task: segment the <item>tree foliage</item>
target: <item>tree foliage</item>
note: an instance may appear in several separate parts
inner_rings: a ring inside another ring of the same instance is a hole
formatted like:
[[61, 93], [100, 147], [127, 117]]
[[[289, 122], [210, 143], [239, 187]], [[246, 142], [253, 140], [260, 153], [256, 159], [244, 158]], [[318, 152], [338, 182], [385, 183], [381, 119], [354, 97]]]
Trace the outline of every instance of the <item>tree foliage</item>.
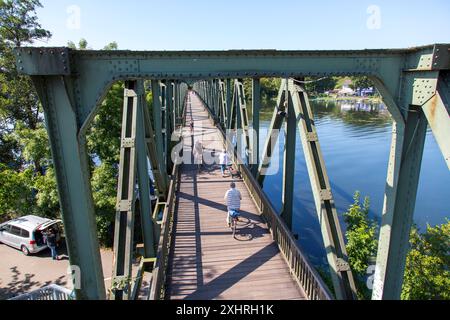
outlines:
[[[450, 299], [450, 223], [448, 219], [445, 224], [432, 227], [428, 225], [426, 231], [421, 234], [415, 225], [410, 232], [410, 249], [407, 255], [404, 276], [401, 299], [409, 300]], [[377, 223], [368, 217], [369, 207], [369, 200], [366, 196], [362, 205], [360, 201], [360, 193], [356, 191], [354, 197], [354, 202], [344, 214], [344, 220], [347, 226], [346, 236], [347, 242], [346, 246], [350, 265], [356, 280], [359, 299], [370, 299], [371, 293], [366, 284], [366, 272], [369, 265], [373, 264], [377, 251]]]
[[308, 93], [312, 95], [316, 95], [335, 89], [335, 88], [337, 84], [337, 77], [316, 78], [312, 77], [306, 77], [304, 86]]
[[39, 188], [35, 188], [39, 178], [45, 175], [44, 167], [50, 164], [49, 160], [48, 143], [43, 123], [43, 117], [38, 98], [30, 78], [18, 73], [15, 68], [15, 59], [13, 48], [27, 44], [31, 44], [38, 40], [45, 40], [51, 36], [50, 32], [42, 28], [38, 22], [35, 9], [42, 6], [38, 0], [2, 0], [0, 4], [0, 156], [1, 163], [0, 170], [2, 184], [0, 195], [1, 210], [0, 214], [10, 217], [18, 215], [41, 212], [39, 205], [44, 202], [35, 201], [39, 196]]
[[369, 211], [369, 198], [365, 196], [363, 204], [360, 201], [360, 194], [357, 190], [354, 195], [354, 202], [344, 214], [344, 221], [346, 222], [347, 228], [346, 234], [347, 242], [346, 247], [349, 259], [349, 263], [352, 270], [356, 275], [356, 283], [358, 290], [359, 297], [367, 299], [370, 298], [370, 293], [366, 285], [365, 277], [367, 269], [370, 264], [372, 258], [376, 256], [377, 246], [377, 240], [376, 236], [377, 226], [375, 222], [368, 217]]
[[447, 220], [444, 224], [433, 227], [427, 225], [426, 232], [421, 234], [415, 226], [411, 231], [410, 242], [411, 248], [407, 256], [404, 279], [401, 298], [408, 300], [450, 299], [450, 220]]
[[[51, 36], [50, 32], [42, 28], [38, 22], [35, 10], [42, 6], [38, 0], [0, 0], [0, 182], [0, 208], [1, 220], [28, 214], [34, 214], [54, 218], [59, 217], [60, 211], [56, 181], [42, 109], [30, 77], [18, 73], [15, 68], [15, 59], [13, 48], [32, 43], [38, 40], [45, 40]], [[115, 205], [120, 136], [121, 108], [123, 101], [123, 83], [118, 83], [113, 85], [93, 122], [92, 129], [87, 137], [88, 150], [92, 160], [91, 164], [92, 186], [99, 236], [103, 244], [111, 244]], [[81, 39], [78, 43], [78, 47], [72, 42], [67, 43], [70, 48], [81, 50], [89, 49], [88, 41]], [[103, 50], [114, 50], [119, 47], [115, 41], [105, 46]]]

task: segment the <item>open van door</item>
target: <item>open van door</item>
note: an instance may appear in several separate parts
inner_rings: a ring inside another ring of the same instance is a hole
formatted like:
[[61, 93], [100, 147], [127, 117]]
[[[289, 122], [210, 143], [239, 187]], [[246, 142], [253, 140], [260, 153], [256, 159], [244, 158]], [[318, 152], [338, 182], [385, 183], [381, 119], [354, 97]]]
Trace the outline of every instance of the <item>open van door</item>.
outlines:
[[63, 221], [61, 220], [53, 220], [46, 222], [40, 225], [37, 229], [38, 231], [42, 231], [58, 223], [60, 223]]

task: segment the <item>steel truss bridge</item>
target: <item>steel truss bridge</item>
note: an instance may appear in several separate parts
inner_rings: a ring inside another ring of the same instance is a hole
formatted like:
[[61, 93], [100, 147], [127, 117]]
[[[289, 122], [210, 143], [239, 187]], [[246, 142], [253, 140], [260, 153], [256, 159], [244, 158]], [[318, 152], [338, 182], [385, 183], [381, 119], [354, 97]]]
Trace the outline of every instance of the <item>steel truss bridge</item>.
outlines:
[[[393, 119], [392, 141], [389, 159], [372, 299], [398, 299], [400, 295], [427, 126], [429, 126], [450, 169], [450, 44], [436, 44], [417, 48], [346, 51], [278, 51], [274, 50], [190, 51], [78, 51], [65, 48], [16, 48], [17, 67], [20, 72], [31, 76], [43, 106], [55, 168], [70, 261], [81, 269], [80, 287], [75, 290], [77, 299], [135, 299], [139, 293], [143, 273], [151, 273], [150, 299], [177, 298], [227, 298], [228, 289], [244, 298], [273, 298], [256, 292], [291, 290], [293, 299], [355, 299], [355, 283], [350, 267], [327, 173], [307, 94], [302, 84], [304, 77], [363, 75], [371, 79], [380, 93]], [[85, 136], [109, 88], [118, 80], [125, 83], [114, 243], [113, 285], [107, 296], [101, 264], [90, 178]], [[179, 163], [184, 154], [190, 152], [196, 133], [202, 134], [204, 146], [212, 152], [225, 146], [232, 150], [227, 129], [239, 129], [243, 134], [239, 138], [247, 153], [232, 152], [235, 167], [243, 176], [237, 181], [243, 194], [244, 215], [252, 226], [258, 226], [259, 237], [247, 242], [234, 242], [225, 226], [225, 214], [220, 202], [229, 179], [213, 179], [219, 170], [211, 165], [205, 173], [195, 171], [191, 165]], [[296, 129], [299, 130], [333, 285], [329, 289], [302, 252], [290, 230], [292, 223]], [[274, 146], [270, 133], [261, 153], [259, 147], [260, 80], [263, 76], [283, 78], [269, 130], [276, 138], [278, 130], [285, 124], [286, 131], [283, 161], [282, 214], [275, 211], [261, 187]], [[157, 195], [156, 205], [152, 206], [149, 187], [149, 164], [154, 176]], [[135, 215], [140, 220], [143, 242], [137, 250], [134, 240]], [[132, 277], [132, 259], [136, 250], [141, 254], [138, 276]], [[249, 130], [246, 98], [252, 97], [253, 131]], [[182, 130], [189, 119], [202, 126], [202, 132]], [[145, 95], [150, 82], [154, 101], [151, 110], [146, 104]], [[243, 78], [252, 78], [252, 93], [244, 93]], [[212, 277], [200, 271], [217, 268]], [[269, 261], [277, 271], [269, 273]], [[192, 269], [196, 277], [189, 281]], [[215, 195], [217, 189], [221, 197]]]

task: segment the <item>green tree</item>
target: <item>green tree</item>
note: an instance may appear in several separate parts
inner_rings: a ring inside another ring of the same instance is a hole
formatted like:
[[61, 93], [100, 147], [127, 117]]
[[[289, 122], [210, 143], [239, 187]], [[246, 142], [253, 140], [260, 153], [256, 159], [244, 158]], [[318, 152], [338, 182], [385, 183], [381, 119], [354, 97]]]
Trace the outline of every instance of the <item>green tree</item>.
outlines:
[[344, 214], [344, 220], [347, 226], [346, 234], [347, 242], [346, 247], [350, 266], [354, 274], [358, 291], [359, 298], [364, 299], [370, 299], [370, 292], [366, 285], [365, 277], [366, 271], [372, 259], [376, 256], [377, 248], [377, 239], [376, 235], [377, 231], [377, 223], [368, 217], [370, 204], [368, 197], [365, 197], [363, 204], [361, 204], [359, 191], [356, 191], [354, 195], [354, 202]]
[[[411, 231], [410, 238], [410, 250], [407, 255], [401, 299], [410, 300], [450, 299], [450, 222], [448, 219], [444, 224], [433, 227], [427, 225], [426, 232], [422, 233], [414, 226]], [[346, 236], [347, 242], [346, 246], [350, 265], [356, 280], [359, 299], [370, 299], [371, 293], [368, 289], [365, 282], [366, 271], [376, 254], [377, 250], [377, 231], [378, 227], [375, 221], [368, 218], [369, 206], [369, 200], [366, 196], [362, 205], [360, 201], [360, 193], [356, 191], [354, 197], [354, 202], [344, 214], [344, 220], [347, 226]]]
[[421, 234], [416, 227], [412, 228], [410, 239], [411, 248], [407, 256], [401, 299], [411, 300], [450, 299], [450, 220], [447, 220], [444, 224], [433, 227], [427, 225], [426, 232]]
[[42, 7], [38, 0], [2, 0], [0, 4], [0, 162], [1, 187], [0, 200], [2, 213], [10, 217], [26, 214], [37, 213], [41, 211], [36, 200], [39, 195], [39, 190], [35, 185], [39, 177], [45, 176], [45, 168], [49, 163], [48, 141], [43, 124], [43, 115], [36, 92], [30, 78], [17, 72], [15, 66], [14, 47], [18, 47], [47, 39], [51, 36], [50, 32], [42, 28], [37, 20], [36, 8]]
[[[20, 154], [21, 152], [19, 143], [5, 137], [14, 130], [18, 121], [22, 122], [26, 126], [32, 130], [36, 129], [39, 124], [43, 121], [38, 99], [32, 83], [29, 77], [18, 74], [15, 68], [15, 56], [13, 52], [13, 48], [22, 46], [24, 44], [31, 44], [38, 40], [43, 40], [47, 39], [51, 36], [50, 32], [42, 28], [37, 19], [35, 9], [42, 6], [38, 0], [2, 0], [0, 4], [0, 115], [0, 149], [2, 152], [0, 159], [5, 160], [13, 166], [17, 167], [21, 165], [21, 157], [10, 156], [13, 154]], [[33, 159], [35, 172], [41, 172], [41, 165], [38, 159]], [[10, 163], [15, 160], [16, 164]]]
[[313, 96], [325, 93], [327, 91], [333, 90], [335, 87], [337, 83], [337, 78], [335, 77], [318, 78], [312, 77], [306, 77], [304, 86], [308, 93], [312, 95]]
[[365, 88], [374, 87], [374, 86], [371, 80], [366, 76], [358, 76], [352, 78], [352, 88], [356, 89], [359, 88]]
[[17, 216], [18, 215], [26, 215], [33, 211], [33, 190], [31, 186], [33, 185], [33, 173], [31, 169], [27, 169], [20, 172], [13, 170], [0, 163], [0, 222]]

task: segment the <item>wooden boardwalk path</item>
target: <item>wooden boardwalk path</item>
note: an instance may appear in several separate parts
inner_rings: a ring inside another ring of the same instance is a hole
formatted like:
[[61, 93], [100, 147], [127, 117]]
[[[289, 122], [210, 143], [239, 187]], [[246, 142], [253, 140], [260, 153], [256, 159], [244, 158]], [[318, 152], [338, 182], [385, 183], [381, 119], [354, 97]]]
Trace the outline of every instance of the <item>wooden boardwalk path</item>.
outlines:
[[[234, 180], [242, 195], [241, 210], [241, 221], [238, 223], [235, 240], [226, 224], [226, 208], [223, 197], [231, 182], [231, 177], [222, 177], [219, 166], [214, 164], [206, 165], [198, 173], [196, 165], [183, 164], [180, 169], [180, 176], [175, 208], [172, 251], [170, 257], [166, 291], [168, 299], [194, 299], [199, 300], [222, 299], [305, 299], [305, 294], [297, 285], [267, 227], [263, 222], [243, 182], [239, 180]], [[191, 94], [191, 103], [186, 112], [188, 124], [192, 114], [195, 125], [193, 137], [187, 134], [184, 139], [184, 151], [189, 150], [196, 139], [200, 139], [205, 149], [205, 156], [214, 148], [217, 157], [222, 148], [222, 141], [219, 131], [215, 128], [199, 98]]]

